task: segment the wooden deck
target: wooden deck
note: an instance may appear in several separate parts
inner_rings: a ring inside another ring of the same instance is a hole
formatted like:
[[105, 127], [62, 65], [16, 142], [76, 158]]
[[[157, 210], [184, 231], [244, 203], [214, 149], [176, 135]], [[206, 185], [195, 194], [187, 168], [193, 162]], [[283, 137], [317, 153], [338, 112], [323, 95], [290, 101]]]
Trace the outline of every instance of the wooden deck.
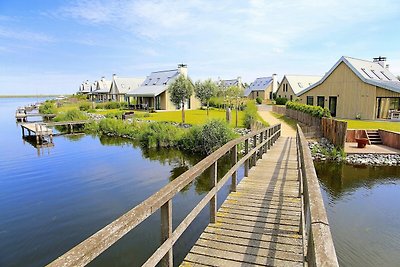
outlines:
[[299, 195], [299, 182], [297, 156], [296, 141], [295, 137], [280, 137], [276, 143], [250, 171], [248, 177], [244, 177], [237, 187], [237, 191], [230, 194], [218, 211], [216, 224], [209, 224], [187, 256], [181, 266], [252, 266], [256, 265], [267, 266], [303, 266], [303, 237], [299, 234], [301, 218], [301, 199]]

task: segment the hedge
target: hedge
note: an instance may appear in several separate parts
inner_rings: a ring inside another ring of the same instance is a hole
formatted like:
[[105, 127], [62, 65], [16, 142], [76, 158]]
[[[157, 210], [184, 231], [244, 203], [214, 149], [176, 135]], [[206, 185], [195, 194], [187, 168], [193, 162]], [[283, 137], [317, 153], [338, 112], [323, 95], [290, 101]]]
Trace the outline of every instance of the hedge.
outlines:
[[288, 101], [286, 104], [286, 108], [289, 109], [296, 110], [312, 115], [312, 116], [320, 118], [325, 117], [330, 118], [331, 116], [329, 109], [325, 107], [325, 108], [319, 107], [321, 106], [315, 106], [303, 104], [296, 102]]

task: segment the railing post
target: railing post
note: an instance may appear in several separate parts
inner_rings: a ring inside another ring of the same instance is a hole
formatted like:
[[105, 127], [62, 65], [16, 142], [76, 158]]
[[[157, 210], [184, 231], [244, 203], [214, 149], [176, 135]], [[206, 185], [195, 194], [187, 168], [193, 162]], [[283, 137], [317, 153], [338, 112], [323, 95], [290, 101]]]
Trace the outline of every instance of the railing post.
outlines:
[[[249, 169], [249, 162], [250, 158], [248, 158], [247, 160], [246, 158], [244, 165], [245, 165], [244, 168], [244, 176], [247, 177], [248, 177]], [[249, 139], [246, 139], [245, 142], [245, 155], [248, 155], [249, 149]]]
[[[259, 159], [261, 159], [264, 153], [264, 146], [261, 146], [260, 149], [260, 155]], [[260, 143], [261, 145], [264, 140], [264, 132], [261, 132], [260, 135]]]
[[[234, 166], [237, 162], [237, 146], [236, 144], [233, 148], [232, 146], [231, 155], [231, 165]], [[231, 187], [231, 191], [234, 192], [236, 192], [237, 178], [237, 171], [235, 171], [232, 175]]]
[[[256, 150], [252, 156], [252, 161], [251, 165], [252, 167], [256, 165], [257, 157], [257, 152]], [[257, 145], [257, 135], [254, 135], [253, 138], [253, 147], [254, 149]]]
[[267, 149], [270, 149], [271, 147], [271, 128], [269, 128], [268, 131], [268, 135], [267, 136], [268, 140], [267, 145]]
[[[161, 208], [161, 243], [163, 243], [167, 240], [172, 236], [172, 201], [170, 198]], [[171, 248], [166, 255], [162, 258], [161, 262], [161, 266], [165, 266], [172, 267], [173, 265], [173, 251], [172, 246]]]
[[[210, 223], [216, 223], [217, 218], [217, 193], [219, 192], [215, 192], [215, 194], [210, 201]], [[216, 161], [211, 165], [210, 169], [211, 189], [212, 190], [216, 187], [217, 183], [217, 161]]]

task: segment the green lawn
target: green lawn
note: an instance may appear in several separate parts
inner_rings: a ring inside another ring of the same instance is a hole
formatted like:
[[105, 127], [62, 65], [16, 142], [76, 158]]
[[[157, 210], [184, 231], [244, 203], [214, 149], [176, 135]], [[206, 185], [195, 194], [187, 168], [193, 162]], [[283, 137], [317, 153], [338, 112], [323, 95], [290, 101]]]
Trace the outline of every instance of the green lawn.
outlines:
[[281, 120], [286, 123], [292, 128], [296, 130], [297, 128], [297, 121], [294, 119], [288, 117], [284, 115], [272, 112], [270, 113], [276, 118]]
[[346, 121], [348, 124], [347, 128], [350, 129], [383, 129], [398, 132], [400, 132], [400, 122], [373, 121], [353, 120], [347, 120], [339, 119], [342, 121]]
[[[206, 110], [189, 110], [185, 111], [186, 123], [194, 125], [200, 124], [204, 124], [208, 119], [220, 119], [225, 120], [226, 114], [224, 110], [217, 110], [213, 109], [209, 111], [209, 116], [207, 116]], [[157, 121], [165, 121], [176, 122], [180, 123], [182, 120], [181, 114], [182, 114], [180, 110], [176, 111], [167, 111], [163, 112], [149, 113], [150, 117], [144, 117], [145, 112], [135, 111], [136, 114], [144, 119], [152, 120]], [[238, 127], [244, 127], [243, 123], [244, 113], [243, 111], [239, 111], [238, 118]], [[230, 125], [234, 127], [235, 125], [235, 115], [236, 117], [235, 111], [232, 111], [232, 119]]]

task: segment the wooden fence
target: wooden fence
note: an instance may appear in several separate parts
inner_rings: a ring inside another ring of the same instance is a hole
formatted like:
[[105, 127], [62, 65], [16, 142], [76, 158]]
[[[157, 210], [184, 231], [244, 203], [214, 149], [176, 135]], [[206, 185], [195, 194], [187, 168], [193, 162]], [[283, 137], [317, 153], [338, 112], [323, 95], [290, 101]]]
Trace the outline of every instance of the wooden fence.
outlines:
[[[301, 111], [289, 109], [283, 106], [273, 106], [272, 111], [276, 113], [281, 114], [296, 120], [302, 124], [303, 131], [308, 132], [313, 132], [326, 138], [333, 144], [337, 147], [344, 148], [346, 140], [347, 128], [347, 122], [340, 121], [333, 119], [329, 118], [321, 118], [315, 117], [307, 113]], [[303, 127], [304, 124], [307, 127]]]
[[329, 266], [334, 267], [339, 266], [336, 254], [328, 220], [319, 184], [308, 143], [299, 125], [297, 125], [297, 153], [299, 168], [299, 175], [302, 209], [301, 217], [302, 217], [300, 229], [303, 236], [305, 252], [304, 253], [308, 266]]
[[[259, 157], [270, 148], [280, 135], [282, 125], [278, 124], [273, 126], [255, 131], [229, 142], [191, 168], [144, 201], [69, 251], [52, 262], [47, 266], [83, 266], [89, 263], [155, 212], [160, 209], [161, 211], [161, 244], [151, 257], [145, 262], [143, 266], [156, 266], [160, 261], [162, 266], [173, 266], [173, 246], [180, 237], [193, 221], [208, 204], [210, 208], [210, 223], [216, 222], [217, 208], [217, 193], [230, 178], [232, 182], [231, 190], [236, 192], [237, 178], [237, 171], [243, 164], [245, 176], [248, 176], [249, 169], [254, 166]], [[213, 187], [203, 198], [197, 205], [173, 231], [172, 224], [172, 200], [175, 195], [204, 172], [209, 169], [210, 171], [210, 180]], [[217, 182], [217, 161], [226, 154], [231, 154], [232, 168]], [[242, 158], [238, 161], [238, 147], [244, 144], [245, 152]], [[253, 145], [251, 148], [249, 140], [253, 140]]]
[[398, 132], [391, 131], [379, 129], [378, 131], [384, 145], [395, 148], [400, 149], [400, 133]]

